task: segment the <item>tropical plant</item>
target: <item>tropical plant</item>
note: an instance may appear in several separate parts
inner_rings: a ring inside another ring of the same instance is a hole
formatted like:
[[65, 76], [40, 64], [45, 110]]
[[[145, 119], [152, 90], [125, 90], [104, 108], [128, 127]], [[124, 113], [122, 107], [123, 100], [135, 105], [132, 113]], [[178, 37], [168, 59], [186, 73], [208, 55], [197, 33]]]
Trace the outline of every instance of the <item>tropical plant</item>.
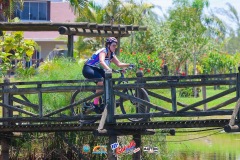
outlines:
[[[0, 57], [2, 61], [0, 65], [1, 73], [1, 74], [5, 76], [9, 70], [15, 68], [17, 63], [22, 63], [24, 64], [18, 66], [22, 66], [20, 67], [25, 68], [25, 66], [24, 66], [26, 61], [30, 60], [33, 54], [35, 49], [37, 49], [38, 46], [35, 41], [31, 40], [24, 40], [23, 36], [23, 32], [12, 32], [7, 34], [6, 32], [3, 32], [3, 35], [0, 40]], [[11, 62], [16, 62], [14, 63]]]
[[229, 73], [231, 69], [232, 70], [237, 68], [238, 62], [237, 60], [240, 59], [236, 55], [232, 55], [227, 53], [209, 52], [209, 53], [204, 55], [199, 62], [199, 64], [201, 67], [201, 69], [202, 73], [207, 74], [221, 73], [223, 74], [225, 73]]
[[[92, 1], [86, 2], [82, 2], [81, 5], [76, 5], [76, 3], [71, 3], [74, 7], [75, 8], [77, 7], [78, 16], [77, 21], [85, 21], [95, 23], [101, 23], [122, 24], [142, 24], [142, 19], [149, 14], [153, 14], [154, 13], [149, 10], [154, 6], [148, 3], [138, 4], [132, 1], [128, 2], [124, 2], [117, 0], [110, 0], [106, 6], [104, 7], [100, 5], [98, 5]], [[103, 38], [83, 38], [79, 37], [79, 41], [75, 44], [76, 48], [78, 48], [78, 52], [82, 54], [89, 54], [91, 49], [93, 51], [92, 52], [101, 46], [104, 46], [104, 42]], [[141, 34], [143, 35], [139, 37], [142, 40], [145, 34]], [[88, 46], [86, 47], [81, 47], [83, 46]], [[148, 46], [146, 45], [141, 45], [144, 46]]]

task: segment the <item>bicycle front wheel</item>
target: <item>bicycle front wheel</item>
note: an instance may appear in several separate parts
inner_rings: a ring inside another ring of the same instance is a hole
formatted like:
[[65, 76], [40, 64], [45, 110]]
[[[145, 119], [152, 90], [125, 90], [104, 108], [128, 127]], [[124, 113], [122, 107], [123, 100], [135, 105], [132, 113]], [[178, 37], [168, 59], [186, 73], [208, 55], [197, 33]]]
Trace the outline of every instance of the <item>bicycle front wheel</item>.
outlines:
[[[88, 104], [92, 103], [93, 100], [91, 98], [91, 100], [83, 102], [75, 106], [71, 107], [71, 112], [73, 116], [81, 115], [82, 119], [78, 120], [81, 122], [79, 123], [88, 124], [93, 123], [97, 121], [97, 119], [92, 119], [84, 120], [84, 116], [87, 115], [91, 115], [96, 113], [92, 110], [88, 111], [85, 112], [84, 109], [84, 104]], [[83, 92], [80, 90], [76, 90], [72, 96], [71, 100], [71, 104], [76, 103], [94, 94], [95, 93], [88, 91], [90, 92]]]
[[[149, 113], [150, 111], [150, 107], [147, 106], [131, 100], [129, 99], [123, 98], [121, 97], [119, 101], [120, 101], [120, 107], [123, 114], [133, 114], [138, 113], [136, 114], [143, 113]], [[148, 95], [145, 89], [142, 88], [138, 89], [138, 94], [135, 89], [127, 89], [123, 90], [123, 94], [124, 92], [125, 94], [139, 98], [148, 102], [150, 102]], [[142, 118], [128, 118], [129, 120], [133, 122], [146, 121], [149, 119], [144, 117]]]

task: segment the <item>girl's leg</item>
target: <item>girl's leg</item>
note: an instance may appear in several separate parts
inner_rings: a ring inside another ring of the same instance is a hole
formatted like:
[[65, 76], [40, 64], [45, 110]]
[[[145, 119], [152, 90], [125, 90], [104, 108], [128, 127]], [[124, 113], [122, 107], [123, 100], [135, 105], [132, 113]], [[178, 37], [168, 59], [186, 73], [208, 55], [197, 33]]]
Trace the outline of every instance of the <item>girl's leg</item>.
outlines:
[[[99, 105], [99, 98], [101, 97], [97, 96], [99, 97], [95, 97], [94, 100], [93, 104], [95, 105]], [[103, 86], [103, 81], [99, 82], [98, 81], [97, 86]], [[102, 91], [103, 90], [96, 90], [96, 93], [98, 93]]]
[[[93, 67], [85, 65], [83, 69], [83, 73], [84, 77], [89, 79], [98, 78], [103, 78], [105, 75], [105, 73], [103, 69], [100, 69]], [[94, 105], [98, 106], [99, 104], [99, 98], [101, 97], [95, 97], [93, 103]], [[98, 81], [97, 86], [103, 86], [103, 81], [99, 82]], [[96, 89], [96, 93], [98, 93], [102, 91], [101, 89], [97, 90]]]

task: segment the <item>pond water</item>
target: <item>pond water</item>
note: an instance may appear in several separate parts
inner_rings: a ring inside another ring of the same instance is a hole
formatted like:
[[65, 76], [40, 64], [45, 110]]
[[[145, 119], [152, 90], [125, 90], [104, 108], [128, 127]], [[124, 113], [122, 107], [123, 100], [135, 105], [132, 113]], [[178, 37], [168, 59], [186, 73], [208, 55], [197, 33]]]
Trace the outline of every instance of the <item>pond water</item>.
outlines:
[[224, 131], [220, 130], [215, 130], [213, 131], [203, 132], [179, 133], [181, 134], [176, 133], [176, 136], [167, 136], [166, 139], [166, 146], [168, 155], [166, 159], [183, 160], [240, 160], [240, 133], [225, 133]]
[[[156, 132], [156, 134], [151, 136], [147, 135], [142, 137], [142, 145], [143, 149], [142, 152], [142, 160], [240, 160], [240, 133], [228, 133], [224, 132], [222, 128], [209, 128], [201, 129], [182, 129], [176, 130], [176, 135], [174, 136], [167, 135], [163, 133]], [[153, 149], [158, 147], [157, 152], [147, 152], [143, 150], [148, 147]], [[124, 155], [120, 160], [132, 160], [131, 156]]]

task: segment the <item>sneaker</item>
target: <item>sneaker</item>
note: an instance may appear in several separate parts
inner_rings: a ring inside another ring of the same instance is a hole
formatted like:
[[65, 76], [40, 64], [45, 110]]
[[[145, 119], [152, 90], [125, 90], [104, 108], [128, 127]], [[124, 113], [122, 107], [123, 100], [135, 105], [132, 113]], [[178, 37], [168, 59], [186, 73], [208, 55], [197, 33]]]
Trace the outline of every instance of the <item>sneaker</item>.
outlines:
[[83, 104], [82, 111], [83, 115], [84, 114], [90, 111], [95, 109], [95, 105], [94, 107], [93, 103], [85, 102]]
[[99, 108], [100, 108], [101, 113], [104, 111], [105, 107], [104, 103], [103, 105], [102, 103]]
[[94, 104], [92, 105], [95, 107], [94, 110], [97, 114], [101, 114], [102, 112], [99, 106]]

